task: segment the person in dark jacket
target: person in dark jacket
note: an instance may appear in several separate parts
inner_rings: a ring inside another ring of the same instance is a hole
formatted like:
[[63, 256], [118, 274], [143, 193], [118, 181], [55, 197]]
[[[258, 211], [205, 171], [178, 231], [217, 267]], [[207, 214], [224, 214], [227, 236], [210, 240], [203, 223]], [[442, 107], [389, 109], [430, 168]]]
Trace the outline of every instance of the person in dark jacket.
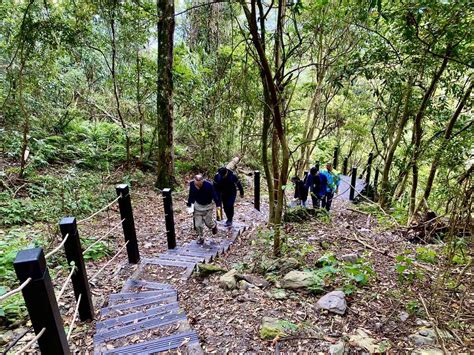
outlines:
[[306, 186], [304, 181], [302, 181], [299, 177], [295, 176], [291, 179], [291, 180], [295, 186], [295, 189], [294, 198], [299, 200], [299, 204], [304, 207], [306, 207], [306, 205], [308, 194], [308, 190]]
[[203, 233], [204, 225], [211, 229], [213, 234], [217, 234], [217, 225], [213, 217], [213, 200], [218, 208], [221, 206], [221, 202], [211, 182], [204, 179], [202, 175], [199, 174], [194, 177], [194, 180], [190, 182], [189, 189], [189, 195], [187, 205], [190, 208], [194, 203], [194, 222], [195, 228], [198, 238], [198, 243], [201, 244], [204, 242]]
[[327, 183], [327, 179], [324, 175], [320, 174], [316, 167], [312, 167], [306, 181], [306, 187], [309, 191], [311, 195], [312, 202], [313, 208], [321, 208], [321, 202], [324, 197], [326, 193]]
[[225, 226], [229, 227], [232, 225], [234, 213], [234, 205], [236, 198], [238, 189], [240, 193], [240, 197], [243, 198], [244, 192], [242, 185], [237, 176], [230, 170], [225, 167], [220, 167], [218, 171], [214, 178], [214, 186], [218, 194], [221, 199], [224, 211], [226, 215], [227, 219]]

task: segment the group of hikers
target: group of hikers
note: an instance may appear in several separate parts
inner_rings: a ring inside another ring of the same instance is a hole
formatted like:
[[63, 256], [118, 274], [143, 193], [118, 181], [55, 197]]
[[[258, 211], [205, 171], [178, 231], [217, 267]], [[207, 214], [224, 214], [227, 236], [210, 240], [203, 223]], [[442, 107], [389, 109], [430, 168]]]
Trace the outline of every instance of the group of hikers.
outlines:
[[202, 244], [204, 241], [203, 237], [204, 229], [204, 225], [211, 229], [213, 234], [217, 234], [217, 225], [213, 215], [214, 208], [213, 201], [217, 207], [217, 215], [218, 219], [222, 218], [221, 208], [223, 208], [227, 218], [224, 226], [231, 227], [233, 222], [234, 212], [234, 206], [238, 190], [241, 198], [245, 197], [243, 187], [237, 176], [229, 169], [225, 167], [220, 167], [212, 182], [204, 179], [203, 175], [199, 174], [194, 177], [193, 181], [190, 182], [187, 205], [194, 214], [194, 227], [198, 237], [197, 243]]
[[[223, 219], [221, 209], [223, 207], [227, 220], [224, 226], [231, 227], [233, 223], [234, 211], [234, 206], [238, 190], [241, 198], [245, 197], [243, 187], [237, 176], [229, 169], [225, 167], [220, 167], [212, 182], [205, 180], [202, 174], [195, 175], [193, 180], [189, 183], [189, 194], [187, 204], [189, 211], [193, 213], [194, 217], [194, 228], [198, 237], [197, 243], [202, 244], [204, 241], [204, 226], [210, 228], [213, 234], [217, 234], [217, 224], [214, 218], [214, 202], [217, 207], [217, 220]], [[291, 179], [295, 186], [295, 192], [294, 196], [298, 201], [301, 206], [306, 207], [307, 203], [308, 195], [311, 197], [313, 208], [324, 208], [329, 212], [333, 198], [337, 192], [340, 180], [339, 175], [333, 168], [331, 163], [327, 163], [326, 170], [319, 171], [315, 166], [311, 168], [309, 174], [302, 180], [295, 176]]]
[[302, 207], [306, 207], [309, 194], [311, 198], [313, 208], [323, 208], [329, 211], [331, 206], [334, 195], [338, 193], [338, 189], [340, 181], [339, 175], [333, 168], [331, 163], [326, 163], [326, 169], [321, 171], [316, 167], [311, 167], [309, 174], [307, 174], [303, 180], [296, 176], [291, 179], [295, 187], [294, 197]]

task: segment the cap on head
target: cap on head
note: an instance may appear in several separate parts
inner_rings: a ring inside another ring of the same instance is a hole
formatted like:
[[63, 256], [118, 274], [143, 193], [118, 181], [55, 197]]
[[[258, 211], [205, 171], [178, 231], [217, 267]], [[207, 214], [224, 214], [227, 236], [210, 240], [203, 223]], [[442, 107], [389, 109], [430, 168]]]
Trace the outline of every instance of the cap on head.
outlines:
[[218, 170], [218, 174], [222, 176], [225, 176], [227, 174], [228, 170], [226, 167], [220, 167]]
[[293, 176], [291, 179], [292, 182], [296, 182], [300, 180], [298, 176]]
[[318, 171], [319, 170], [315, 167], [312, 167], [310, 170], [310, 174], [315, 175]]

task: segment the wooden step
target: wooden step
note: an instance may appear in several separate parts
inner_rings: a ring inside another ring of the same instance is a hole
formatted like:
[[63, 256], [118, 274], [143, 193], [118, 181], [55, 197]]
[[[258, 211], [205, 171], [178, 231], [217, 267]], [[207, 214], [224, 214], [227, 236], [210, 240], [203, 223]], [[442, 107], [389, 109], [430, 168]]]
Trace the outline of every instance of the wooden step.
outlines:
[[156, 339], [138, 344], [130, 345], [103, 352], [97, 352], [97, 354], [141, 354], [139, 355], [151, 354], [176, 349], [186, 344], [187, 346], [199, 344], [199, 340], [196, 332], [192, 331], [177, 333], [173, 335]]

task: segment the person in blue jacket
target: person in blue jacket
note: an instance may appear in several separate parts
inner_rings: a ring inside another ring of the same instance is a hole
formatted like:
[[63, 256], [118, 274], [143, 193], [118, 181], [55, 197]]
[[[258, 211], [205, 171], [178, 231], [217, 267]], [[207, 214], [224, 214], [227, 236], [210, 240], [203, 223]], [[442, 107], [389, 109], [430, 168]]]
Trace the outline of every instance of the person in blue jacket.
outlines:
[[309, 191], [311, 196], [313, 208], [321, 208], [321, 202], [325, 195], [326, 191], [327, 184], [327, 180], [325, 176], [319, 173], [316, 167], [312, 167], [306, 181], [306, 187]]
[[321, 202], [326, 192], [327, 181], [325, 176], [321, 175], [314, 165], [310, 170], [308, 176], [306, 180], [306, 188], [308, 189], [311, 196], [311, 200], [313, 203], [313, 208], [321, 208]]
[[225, 167], [220, 167], [218, 171], [214, 178], [214, 186], [218, 194], [221, 199], [224, 211], [226, 215], [227, 219], [225, 226], [228, 227], [232, 226], [234, 214], [234, 205], [236, 198], [238, 189], [240, 193], [240, 197], [243, 198], [244, 196], [244, 191], [241, 183], [236, 175], [229, 169]]
[[340, 178], [339, 174], [333, 167], [331, 163], [326, 163], [326, 170], [321, 171], [321, 175], [325, 176], [327, 180], [326, 192], [322, 201], [322, 207], [328, 211], [330, 210], [334, 194], [337, 194], [340, 182]]
[[187, 207], [191, 207], [194, 203], [194, 225], [198, 238], [197, 242], [201, 245], [204, 241], [203, 234], [204, 225], [211, 229], [213, 234], [217, 234], [217, 225], [213, 216], [213, 200], [218, 208], [221, 206], [221, 202], [214, 188], [212, 183], [204, 179], [202, 175], [199, 174], [194, 177], [194, 180], [190, 182], [189, 189], [189, 195], [187, 203]]

